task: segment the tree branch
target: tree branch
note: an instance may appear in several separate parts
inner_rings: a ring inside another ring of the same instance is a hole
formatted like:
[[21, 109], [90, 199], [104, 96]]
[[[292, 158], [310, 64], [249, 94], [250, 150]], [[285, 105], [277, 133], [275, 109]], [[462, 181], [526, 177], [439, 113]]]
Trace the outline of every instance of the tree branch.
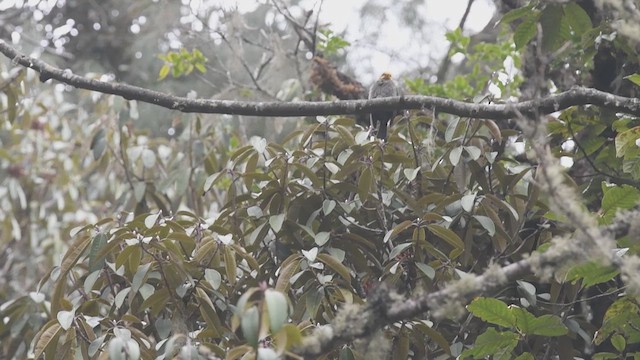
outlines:
[[[436, 312], [440, 309], [448, 307], [444, 304], [457, 303], [453, 306], [465, 305], [472, 298], [499, 288], [506, 283], [511, 282], [537, 270], [556, 265], [558, 261], [562, 261], [569, 251], [565, 249], [558, 251], [547, 251], [543, 253], [534, 253], [531, 257], [505, 266], [501, 268], [494, 266], [489, 267], [483, 274], [462, 279], [449, 284], [444, 289], [430, 294], [408, 298], [394, 293], [383, 284], [367, 299], [367, 303], [358, 311], [348, 310], [339, 312], [331, 324], [319, 327], [310, 335], [303, 338], [303, 342], [294, 352], [307, 358], [318, 356], [349, 342], [372, 334], [376, 331], [394, 322], [413, 318], [430, 310]], [[438, 317], [449, 315], [445, 313], [434, 314]]]
[[285, 117], [327, 115], [362, 114], [377, 110], [425, 109], [430, 108], [442, 112], [460, 116], [488, 118], [498, 120], [539, 113], [552, 113], [572, 106], [589, 104], [640, 117], [640, 99], [623, 97], [593, 89], [577, 87], [565, 92], [543, 98], [515, 103], [497, 104], [477, 104], [437, 97], [413, 95], [365, 100], [355, 100], [324, 102], [267, 102], [195, 99], [189, 99], [122, 83], [98, 81], [73, 74], [70, 70], [62, 70], [37, 59], [24, 55], [0, 39], [0, 52], [17, 64], [30, 68], [40, 73], [41, 82], [54, 79], [75, 87], [120, 96], [129, 100], [136, 100], [187, 113], [210, 113], [261, 116], [274, 116]]

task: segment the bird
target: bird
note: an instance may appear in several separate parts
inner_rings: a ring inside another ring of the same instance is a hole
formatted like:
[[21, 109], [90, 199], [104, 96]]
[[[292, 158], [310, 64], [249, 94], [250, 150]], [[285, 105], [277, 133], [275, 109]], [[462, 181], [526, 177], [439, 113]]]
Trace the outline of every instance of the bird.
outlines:
[[[383, 72], [379, 79], [373, 83], [369, 90], [369, 94], [368, 99], [398, 96], [402, 95], [401, 90], [392, 78], [391, 72]], [[400, 113], [394, 110], [380, 110], [371, 113], [370, 118], [370, 125], [375, 129], [377, 129], [376, 134], [379, 139], [386, 140], [387, 136], [387, 129], [391, 124], [394, 117]]]

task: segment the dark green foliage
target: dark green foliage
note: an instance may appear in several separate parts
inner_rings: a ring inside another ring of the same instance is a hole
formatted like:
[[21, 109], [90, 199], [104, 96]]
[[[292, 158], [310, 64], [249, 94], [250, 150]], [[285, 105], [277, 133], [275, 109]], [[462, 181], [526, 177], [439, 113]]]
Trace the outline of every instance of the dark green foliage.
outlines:
[[[513, 263], [549, 249], [551, 240], [571, 238], [575, 223], [552, 211], [552, 203], [538, 185], [540, 169], [529, 139], [510, 121], [454, 117], [429, 111], [414, 112], [391, 126], [388, 141], [374, 140], [350, 118], [330, 117], [302, 125], [277, 144], [256, 136], [245, 143], [205, 117], [184, 114], [182, 134], [173, 138], [151, 137], [131, 125], [137, 118], [133, 106], [108, 95], [91, 102], [92, 123], [58, 103], [29, 107], [15, 101], [36, 88], [33, 82], [20, 78], [2, 90], [9, 104], [0, 115], [8, 125], [0, 131], [2, 142], [0, 184], [7, 195], [0, 204], [1, 244], [13, 244], [0, 263], [11, 271], [0, 294], [0, 358], [25, 358], [31, 350], [36, 358], [203, 358], [246, 359], [293, 355], [304, 338], [321, 325], [345, 326], [339, 313], [366, 303], [382, 282], [406, 298], [437, 292], [455, 280]], [[386, 342], [395, 358], [477, 358], [516, 359], [590, 357], [602, 359], [638, 356], [640, 312], [632, 287], [626, 287], [619, 267], [594, 260], [576, 264], [569, 259], [553, 271], [535, 268], [532, 273], [468, 303], [465, 299], [434, 305], [427, 314], [386, 325], [381, 333], [329, 349], [321, 358], [360, 359], [367, 357], [365, 342], [384, 348]], [[568, 42], [565, 62], [553, 58], [547, 71], [575, 71], [576, 64], [593, 66], [597, 30], [610, 34], [607, 24], [595, 24], [577, 3], [559, 4], [534, 3], [504, 15], [501, 41], [474, 44], [458, 30], [448, 34], [454, 52], [466, 55], [468, 73], [436, 85], [419, 78], [406, 81], [412, 92], [481, 102], [494, 101], [484, 88], [495, 84], [504, 98], [517, 93], [522, 79], [505, 77], [507, 56], [519, 68], [522, 51], [537, 37], [540, 24], [543, 53], [558, 51]], [[549, 148], [556, 157], [572, 161], [560, 180], [582, 195], [580, 204], [604, 226], [620, 226], [617, 211], [633, 209], [639, 200], [638, 120], [592, 107], [569, 108], [548, 122]], [[197, 50], [166, 55], [161, 77], [203, 70], [205, 58]], [[633, 227], [617, 239], [616, 254], [636, 255], [640, 249]], [[319, 46], [329, 56], [349, 45], [329, 31], [324, 31]], [[629, 60], [638, 61], [638, 53], [613, 38], [610, 45], [625, 49]], [[636, 73], [625, 77], [629, 85], [638, 84]], [[46, 87], [39, 95], [56, 98]], [[466, 304], [467, 317], [457, 318]]]

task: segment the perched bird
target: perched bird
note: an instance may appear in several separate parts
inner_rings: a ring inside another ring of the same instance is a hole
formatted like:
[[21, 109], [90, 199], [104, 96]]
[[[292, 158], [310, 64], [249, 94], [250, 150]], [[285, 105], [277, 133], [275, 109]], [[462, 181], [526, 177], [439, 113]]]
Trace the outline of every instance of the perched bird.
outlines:
[[[398, 96], [402, 95], [401, 91], [395, 82], [389, 72], [384, 72], [376, 82], [370, 87], [369, 94], [369, 99]], [[376, 136], [381, 139], [386, 140], [387, 136], [387, 127], [390, 126], [393, 119], [400, 112], [392, 110], [381, 110], [372, 113], [370, 118], [371, 126], [377, 130]]]

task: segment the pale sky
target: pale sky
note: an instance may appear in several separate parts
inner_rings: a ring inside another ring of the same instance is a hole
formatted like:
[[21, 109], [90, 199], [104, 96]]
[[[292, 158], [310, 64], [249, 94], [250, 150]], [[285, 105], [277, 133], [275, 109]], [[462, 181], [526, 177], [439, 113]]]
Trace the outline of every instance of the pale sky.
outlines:
[[[403, 26], [398, 16], [390, 11], [384, 14], [385, 22], [380, 29], [375, 29], [382, 34], [373, 48], [367, 44], [359, 45], [367, 42], [366, 35], [362, 31], [363, 26], [358, 10], [367, 2], [386, 4], [388, 1], [364, 0], [325, 0], [322, 7], [321, 20], [332, 25], [330, 27], [336, 34], [346, 30], [345, 39], [353, 44], [348, 50], [349, 63], [361, 63], [365, 66], [357, 67], [355, 71], [362, 70], [362, 72], [354, 74], [357, 78], [370, 82], [384, 71], [390, 71], [395, 74], [401, 74], [408, 69], [414, 69], [418, 66], [426, 67], [432, 58], [441, 59], [449, 47], [444, 34], [457, 27], [469, 0], [426, 0], [415, 8], [418, 13], [416, 17], [422, 17], [429, 26], [426, 36], [429, 36], [430, 43], [426, 44], [422, 34], [413, 34], [411, 29]], [[476, 33], [483, 29], [491, 19], [495, 9], [491, 0], [475, 0], [465, 25], [465, 34]], [[302, 0], [303, 7], [308, 8], [316, 4], [318, 0]]]

